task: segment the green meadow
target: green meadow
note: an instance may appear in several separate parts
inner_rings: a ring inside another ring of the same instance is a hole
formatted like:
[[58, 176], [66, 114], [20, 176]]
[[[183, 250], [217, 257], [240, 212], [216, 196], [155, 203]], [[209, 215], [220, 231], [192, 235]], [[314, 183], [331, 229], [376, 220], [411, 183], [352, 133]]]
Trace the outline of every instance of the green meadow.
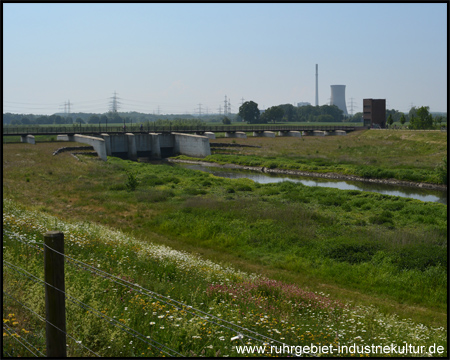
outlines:
[[[68, 293], [102, 313], [185, 356], [236, 356], [236, 331], [195, 316], [181, 305], [174, 307], [169, 298], [272, 339], [290, 344], [381, 344], [406, 342], [421, 345], [439, 344], [446, 347], [447, 307], [447, 205], [366, 192], [310, 187], [288, 182], [261, 185], [246, 179], [227, 179], [167, 164], [133, 162], [110, 157], [107, 162], [81, 155], [79, 162], [67, 152], [52, 157], [53, 150], [69, 144], [50, 141], [35, 145], [10, 143], [3, 144], [3, 218], [4, 262], [4, 290], [43, 315], [43, 286], [13, 270], [17, 265], [39, 277], [43, 277], [43, 256], [38, 248], [46, 230], [62, 230], [66, 236], [66, 255], [162, 295], [157, 299], [67, 263], [66, 289]], [[273, 162], [272, 167], [313, 166], [337, 173], [353, 173], [369, 166], [398, 174], [408, 170], [424, 181], [440, 183], [439, 171], [446, 146], [446, 133], [435, 132], [365, 131], [342, 137], [287, 139], [220, 139], [220, 142], [245, 142], [256, 147], [242, 147], [237, 154], [214, 154], [206, 160], [233, 163]], [[68, 306], [68, 330], [88, 348], [103, 356], [162, 356], [160, 349], [126, 335], [94, 314], [70, 302]], [[38, 320], [11, 298], [4, 296], [3, 321], [38, 348], [45, 349], [45, 333]], [[72, 356], [93, 356], [89, 351], [70, 339], [68, 350]], [[29, 356], [25, 350], [18, 354], [11, 335], [4, 332], [4, 349], [17, 355]], [[246, 336], [246, 341], [254, 345], [256, 340]], [[376, 143], [383, 149], [376, 153]]]

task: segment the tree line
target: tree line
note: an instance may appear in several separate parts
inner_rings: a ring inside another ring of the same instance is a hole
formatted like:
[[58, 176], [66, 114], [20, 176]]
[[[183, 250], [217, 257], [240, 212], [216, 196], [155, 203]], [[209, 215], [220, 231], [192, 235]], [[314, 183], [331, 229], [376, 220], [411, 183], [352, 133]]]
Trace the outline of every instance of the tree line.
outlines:
[[109, 112], [104, 114], [86, 113], [74, 113], [70, 115], [66, 114], [41, 115], [27, 114], [17, 114], [7, 113], [3, 114], [3, 125], [43, 125], [47, 124], [60, 125], [83, 124], [146, 124], [149, 122], [155, 122], [157, 126], [162, 123], [169, 124], [170, 122], [179, 124], [188, 121], [196, 124], [204, 121], [215, 122], [222, 122], [223, 116], [217, 115], [202, 116], [201, 119], [188, 114], [178, 115], [163, 115], [147, 114], [135, 112], [125, 112], [121, 113], [117, 112]]
[[[252, 101], [247, 101], [240, 106], [238, 115], [245, 121], [252, 124], [263, 123], [290, 122], [342, 122], [342, 121], [359, 123], [363, 121], [363, 113], [359, 112], [352, 116], [344, 116], [343, 111], [334, 105], [330, 105], [314, 106], [310, 105], [298, 107], [288, 104], [280, 105], [271, 107], [262, 112], [258, 108], [258, 104]], [[433, 129], [438, 128], [447, 123], [447, 115], [431, 114], [428, 106], [423, 106], [419, 108], [412, 107], [407, 115], [395, 109], [386, 109], [386, 123], [390, 126], [398, 125], [394, 123], [399, 123], [402, 127], [407, 121], [409, 129]]]
[[[239, 106], [239, 114], [217, 115], [206, 115], [199, 117], [187, 114], [183, 115], [164, 115], [146, 114], [135, 112], [112, 112], [101, 114], [88, 113], [58, 114], [49, 115], [17, 114], [7, 113], [3, 114], [3, 125], [43, 125], [48, 124], [52, 125], [91, 124], [146, 124], [150, 123], [157, 125], [202, 125], [205, 121], [227, 124], [244, 121], [253, 124], [296, 122], [343, 122], [341, 121], [363, 123], [363, 113], [359, 112], [352, 116], [344, 116], [343, 111], [334, 105], [314, 106], [310, 105], [298, 107], [291, 104], [284, 104], [270, 107], [264, 111], [260, 111], [256, 102], [248, 101]], [[411, 129], [428, 129], [439, 128], [447, 123], [447, 114], [430, 114], [429, 107], [423, 106], [418, 108], [414, 107], [406, 114], [394, 109], [386, 109], [386, 124], [391, 127], [403, 127], [406, 122]]]
[[[258, 104], [252, 101], [247, 101], [240, 106], [238, 114], [242, 120], [252, 124], [261, 123], [294, 122], [333, 122], [352, 121], [352, 120], [344, 117], [343, 112], [337, 106], [333, 105], [312, 106], [312, 105], [297, 107], [290, 104], [284, 104], [270, 107], [264, 111], [260, 111], [258, 108]], [[362, 121], [360, 118], [358, 121]]]

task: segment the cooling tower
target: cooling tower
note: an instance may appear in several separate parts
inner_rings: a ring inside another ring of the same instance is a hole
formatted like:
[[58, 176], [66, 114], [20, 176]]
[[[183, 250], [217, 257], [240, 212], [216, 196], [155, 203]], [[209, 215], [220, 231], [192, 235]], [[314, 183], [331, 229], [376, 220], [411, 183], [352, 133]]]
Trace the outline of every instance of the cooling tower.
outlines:
[[344, 115], [348, 115], [348, 114], [345, 101], [345, 85], [331, 85], [331, 94], [330, 105], [335, 105], [340, 109], [342, 110]]

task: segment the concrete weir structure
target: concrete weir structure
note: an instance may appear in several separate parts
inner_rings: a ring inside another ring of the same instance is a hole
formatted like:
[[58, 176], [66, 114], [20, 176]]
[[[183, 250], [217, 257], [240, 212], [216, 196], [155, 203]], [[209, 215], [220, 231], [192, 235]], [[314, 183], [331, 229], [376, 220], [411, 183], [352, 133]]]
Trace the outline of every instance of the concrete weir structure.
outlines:
[[61, 141], [78, 142], [88, 144], [92, 146], [97, 153], [100, 158], [105, 161], [107, 160], [107, 154], [106, 149], [105, 140], [97, 137], [83, 135], [75, 134], [73, 135], [58, 135], [57, 140]]
[[235, 131], [231, 132], [225, 132], [225, 137], [228, 138], [247, 138], [247, 136], [245, 132]]
[[348, 134], [344, 131], [340, 130], [336, 130], [335, 133], [337, 135], [344, 136], [342, 135], [346, 135]]
[[299, 131], [279, 131], [278, 135], [281, 137], [291, 136], [296, 137], [301, 137], [302, 135], [303, 134]]
[[21, 136], [21, 142], [23, 143], [27, 143], [35, 145], [35, 137], [32, 135], [24, 135], [26, 136]]
[[275, 132], [269, 131], [254, 131], [253, 134], [254, 137], [275, 137]]
[[196, 157], [204, 157], [211, 154], [209, 138], [204, 136], [176, 133], [140, 133], [138, 134], [128, 133], [122, 134], [101, 134], [98, 136], [88, 136], [76, 134], [72, 135], [58, 135], [57, 140], [73, 141], [84, 143], [91, 145], [102, 160], [106, 161], [108, 156], [115, 156], [132, 160], [136, 160], [140, 157], [147, 157], [153, 159], [159, 159], [177, 154], [181, 154]]

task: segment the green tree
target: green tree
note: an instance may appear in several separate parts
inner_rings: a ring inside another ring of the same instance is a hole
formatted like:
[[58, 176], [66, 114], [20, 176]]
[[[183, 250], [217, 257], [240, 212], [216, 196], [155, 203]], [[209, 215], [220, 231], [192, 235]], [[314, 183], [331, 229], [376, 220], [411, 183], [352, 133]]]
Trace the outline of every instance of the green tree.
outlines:
[[322, 114], [316, 117], [316, 122], [326, 123], [327, 122], [334, 122], [335, 120], [332, 115], [326, 114]]
[[239, 108], [239, 116], [249, 123], [251, 124], [260, 122], [260, 112], [258, 108], [258, 104], [252, 101], [247, 101], [242, 104]]
[[437, 128], [441, 127], [441, 122], [442, 124], [443, 117], [438, 115], [439, 116], [436, 116], [433, 120], [435, 127]]
[[410, 128], [413, 129], [432, 129], [433, 127], [433, 120], [432, 116], [429, 112], [429, 107], [427, 106], [422, 106], [416, 110], [416, 116], [413, 116], [410, 121]]
[[88, 122], [90, 124], [99, 124], [100, 120], [100, 117], [99, 116], [94, 114], [89, 117]]
[[389, 114], [387, 119], [387, 123], [390, 127], [392, 125], [394, 121], [393, 118], [392, 114]]
[[109, 123], [108, 122], [108, 120], [109, 118], [104, 114], [103, 113], [100, 117], [100, 123], [105, 124]]
[[356, 113], [350, 118], [349, 119], [350, 122], [362, 122], [363, 120], [363, 114], [362, 112], [358, 112]]
[[65, 119], [59, 115], [52, 115], [53, 119], [53, 124], [65, 124]]
[[442, 159], [442, 163], [436, 168], [437, 173], [439, 178], [442, 183], [447, 185], [448, 179], [448, 173], [447, 160], [447, 156], [446, 156]]
[[409, 112], [408, 114], [408, 118], [410, 122], [412, 118], [413, 119], [417, 114], [417, 110], [416, 107], [412, 107]]
[[319, 114], [316, 115], [329, 115], [331, 116], [333, 120], [329, 120], [329, 121], [333, 122], [341, 122], [343, 119], [343, 111], [340, 109], [335, 105], [330, 105], [332, 106], [326, 105], [324, 105], [319, 107]]
[[231, 123], [231, 121], [228, 117], [224, 116], [222, 120], [222, 123], [226, 125], [232, 124]]
[[261, 120], [266, 123], [269, 122], [279, 122], [282, 120], [284, 113], [283, 108], [280, 106], [273, 106], [269, 108], [265, 110], [265, 111], [261, 116]]
[[296, 108], [291, 104], [284, 104], [278, 106], [281, 107], [284, 112], [283, 121], [290, 122], [291, 122], [295, 121], [296, 113]]
[[400, 124], [403, 126], [405, 124], [406, 120], [406, 118], [404, 114], [402, 113], [401, 117], [400, 118]]
[[391, 115], [393, 119], [393, 122], [397, 122], [399, 121], [401, 116], [404, 113], [397, 111], [399, 110], [391, 109], [386, 109], [386, 118], [388, 118], [390, 114]]

